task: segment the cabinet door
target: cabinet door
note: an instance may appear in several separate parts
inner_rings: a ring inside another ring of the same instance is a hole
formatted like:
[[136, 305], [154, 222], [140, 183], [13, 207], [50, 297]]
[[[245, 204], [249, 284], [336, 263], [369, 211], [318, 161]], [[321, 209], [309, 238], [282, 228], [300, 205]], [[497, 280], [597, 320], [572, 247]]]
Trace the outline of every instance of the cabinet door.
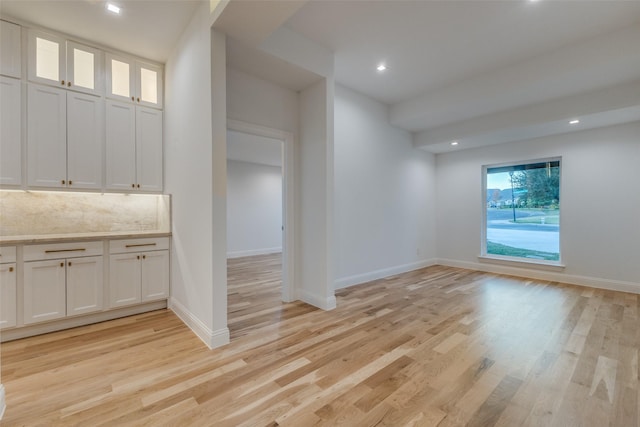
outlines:
[[16, 326], [16, 263], [10, 263], [8, 264], [0, 264], [0, 328], [7, 328]]
[[142, 274], [141, 283], [142, 301], [148, 301], [168, 298], [169, 290], [169, 256], [168, 251], [155, 251], [142, 254], [141, 270]]
[[135, 187], [136, 177], [136, 153], [135, 106], [131, 104], [127, 104], [113, 101], [106, 101], [106, 119], [105, 123], [106, 129], [106, 187], [110, 189], [123, 190], [130, 190]]
[[134, 61], [127, 58], [109, 53], [105, 53], [106, 73], [106, 97], [116, 99], [123, 101], [132, 102], [135, 100], [135, 80], [134, 76], [135, 70]]
[[6, 21], [0, 20], [0, 74], [7, 76], [19, 78], [21, 77], [21, 26]]
[[73, 42], [68, 41], [66, 44], [67, 58], [67, 87], [73, 90], [99, 95], [103, 93], [102, 82], [102, 59], [103, 53], [98, 49]]
[[141, 269], [140, 254], [118, 254], [110, 256], [109, 279], [110, 308], [113, 308], [138, 303], [141, 301], [141, 288], [140, 284], [141, 276]]
[[67, 300], [67, 316], [75, 315], [94, 312], [102, 310], [103, 306], [103, 256], [67, 259], [67, 280], [66, 284]]
[[136, 110], [136, 145], [137, 167], [137, 186], [144, 191], [162, 191], [163, 185], [163, 170], [162, 111], [149, 108], [139, 107]]
[[0, 185], [21, 185], [22, 168], [21, 139], [22, 135], [21, 128], [21, 114], [22, 110], [21, 93], [21, 84], [20, 80], [4, 77], [0, 77]]
[[27, 168], [28, 182], [29, 186], [52, 187], [66, 187], [66, 90], [30, 84], [28, 89], [27, 148], [28, 152], [27, 159]]
[[136, 96], [136, 103], [143, 105], [154, 107], [162, 107], [162, 96], [163, 98], [162, 88], [163, 76], [161, 67], [141, 62], [136, 62], [136, 87], [137, 91]]
[[99, 97], [77, 93], [67, 92], [67, 170], [68, 186], [74, 188], [102, 188], [102, 182], [103, 101]]
[[64, 260], [49, 260], [45, 261], [24, 262], [24, 300], [23, 302], [24, 324], [29, 324], [66, 317], [66, 288], [65, 283], [66, 279], [65, 264]]
[[28, 34], [28, 77], [30, 81], [46, 84], [63, 86], [67, 86], [66, 73], [66, 65], [65, 61], [66, 53], [65, 39], [39, 31], [30, 30]]

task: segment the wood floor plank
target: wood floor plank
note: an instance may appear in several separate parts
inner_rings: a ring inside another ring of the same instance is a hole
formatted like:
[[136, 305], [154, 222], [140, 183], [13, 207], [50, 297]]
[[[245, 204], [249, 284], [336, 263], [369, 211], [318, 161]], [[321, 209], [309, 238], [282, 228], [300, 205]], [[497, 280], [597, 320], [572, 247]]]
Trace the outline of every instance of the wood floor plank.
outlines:
[[274, 254], [228, 260], [228, 324], [233, 343], [210, 352], [172, 312], [163, 310], [2, 344], [2, 380], [6, 390], [7, 407], [2, 426], [164, 426], [440, 426], [587, 426], [640, 427], [640, 299], [639, 295], [441, 266], [435, 266], [336, 291], [337, 309], [326, 312], [300, 302], [281, 303], [281, 255]]

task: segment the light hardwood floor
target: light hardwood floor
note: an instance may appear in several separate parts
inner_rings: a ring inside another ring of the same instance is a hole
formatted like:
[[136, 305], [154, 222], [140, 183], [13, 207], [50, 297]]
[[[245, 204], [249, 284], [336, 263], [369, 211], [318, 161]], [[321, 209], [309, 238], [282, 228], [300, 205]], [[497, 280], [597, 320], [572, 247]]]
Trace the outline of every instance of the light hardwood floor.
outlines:
[[[261, 257], [253, 266], [267, 265], [271, 273], [256, 271], [254, 284], [230, 277], [229, 324], [234, 338], [232, 344], [210, 352], [171, 312], [165, 310], [2, 344], [2, 380], [6, 387], [8, 408], [1, 425], [216, 426], [404, 425], [445, 426], [638, 426], [639, 386], [638, 355], [640, 344], [640, 299], [637, 295], [537, 281], [437, 266], [337, 291], [338, 309], [326, 313], [301, 303], [279, 304], [278, 257]], [[230, 262], [230, 273], [252, 278], [250, 259]]]

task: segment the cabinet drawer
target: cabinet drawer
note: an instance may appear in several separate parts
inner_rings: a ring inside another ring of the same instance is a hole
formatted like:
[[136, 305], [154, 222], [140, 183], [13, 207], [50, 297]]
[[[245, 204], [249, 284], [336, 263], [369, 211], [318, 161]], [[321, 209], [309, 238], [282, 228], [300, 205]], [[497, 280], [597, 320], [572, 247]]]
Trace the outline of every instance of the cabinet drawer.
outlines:
[[120, 240], [110, 240], [110, 254], [140, 252], [159, 250], [165, 250], [169, 249], [169, 237], [161, 237], [157, 238], [144, 238]]
[[103, 255], [103, 241], [92, 241], [90, 242], [79, 242], [37, 245], [24, 245], [24, 261], [42, 260], [94, 256]]
[[5, 247], [0, 247], [0, 263], [11, 263], [16, 262], [16, 247], [14, 246], [7, 246]]

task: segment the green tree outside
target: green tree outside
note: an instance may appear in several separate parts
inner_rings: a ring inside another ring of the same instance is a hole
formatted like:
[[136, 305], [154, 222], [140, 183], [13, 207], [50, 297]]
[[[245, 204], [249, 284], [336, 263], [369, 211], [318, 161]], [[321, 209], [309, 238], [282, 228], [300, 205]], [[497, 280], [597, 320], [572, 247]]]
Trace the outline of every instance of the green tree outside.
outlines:
[[525, 206], [531, 208], [542, 208], [557, 209], [559, 204], [560, 198], [559, 190], [560, 174], [559, 167], [548, 167], [546, 168], [540, 168], [516, 171], [513, 176], [514, 183], [514, 187], [518, 189], [520, 206]]

